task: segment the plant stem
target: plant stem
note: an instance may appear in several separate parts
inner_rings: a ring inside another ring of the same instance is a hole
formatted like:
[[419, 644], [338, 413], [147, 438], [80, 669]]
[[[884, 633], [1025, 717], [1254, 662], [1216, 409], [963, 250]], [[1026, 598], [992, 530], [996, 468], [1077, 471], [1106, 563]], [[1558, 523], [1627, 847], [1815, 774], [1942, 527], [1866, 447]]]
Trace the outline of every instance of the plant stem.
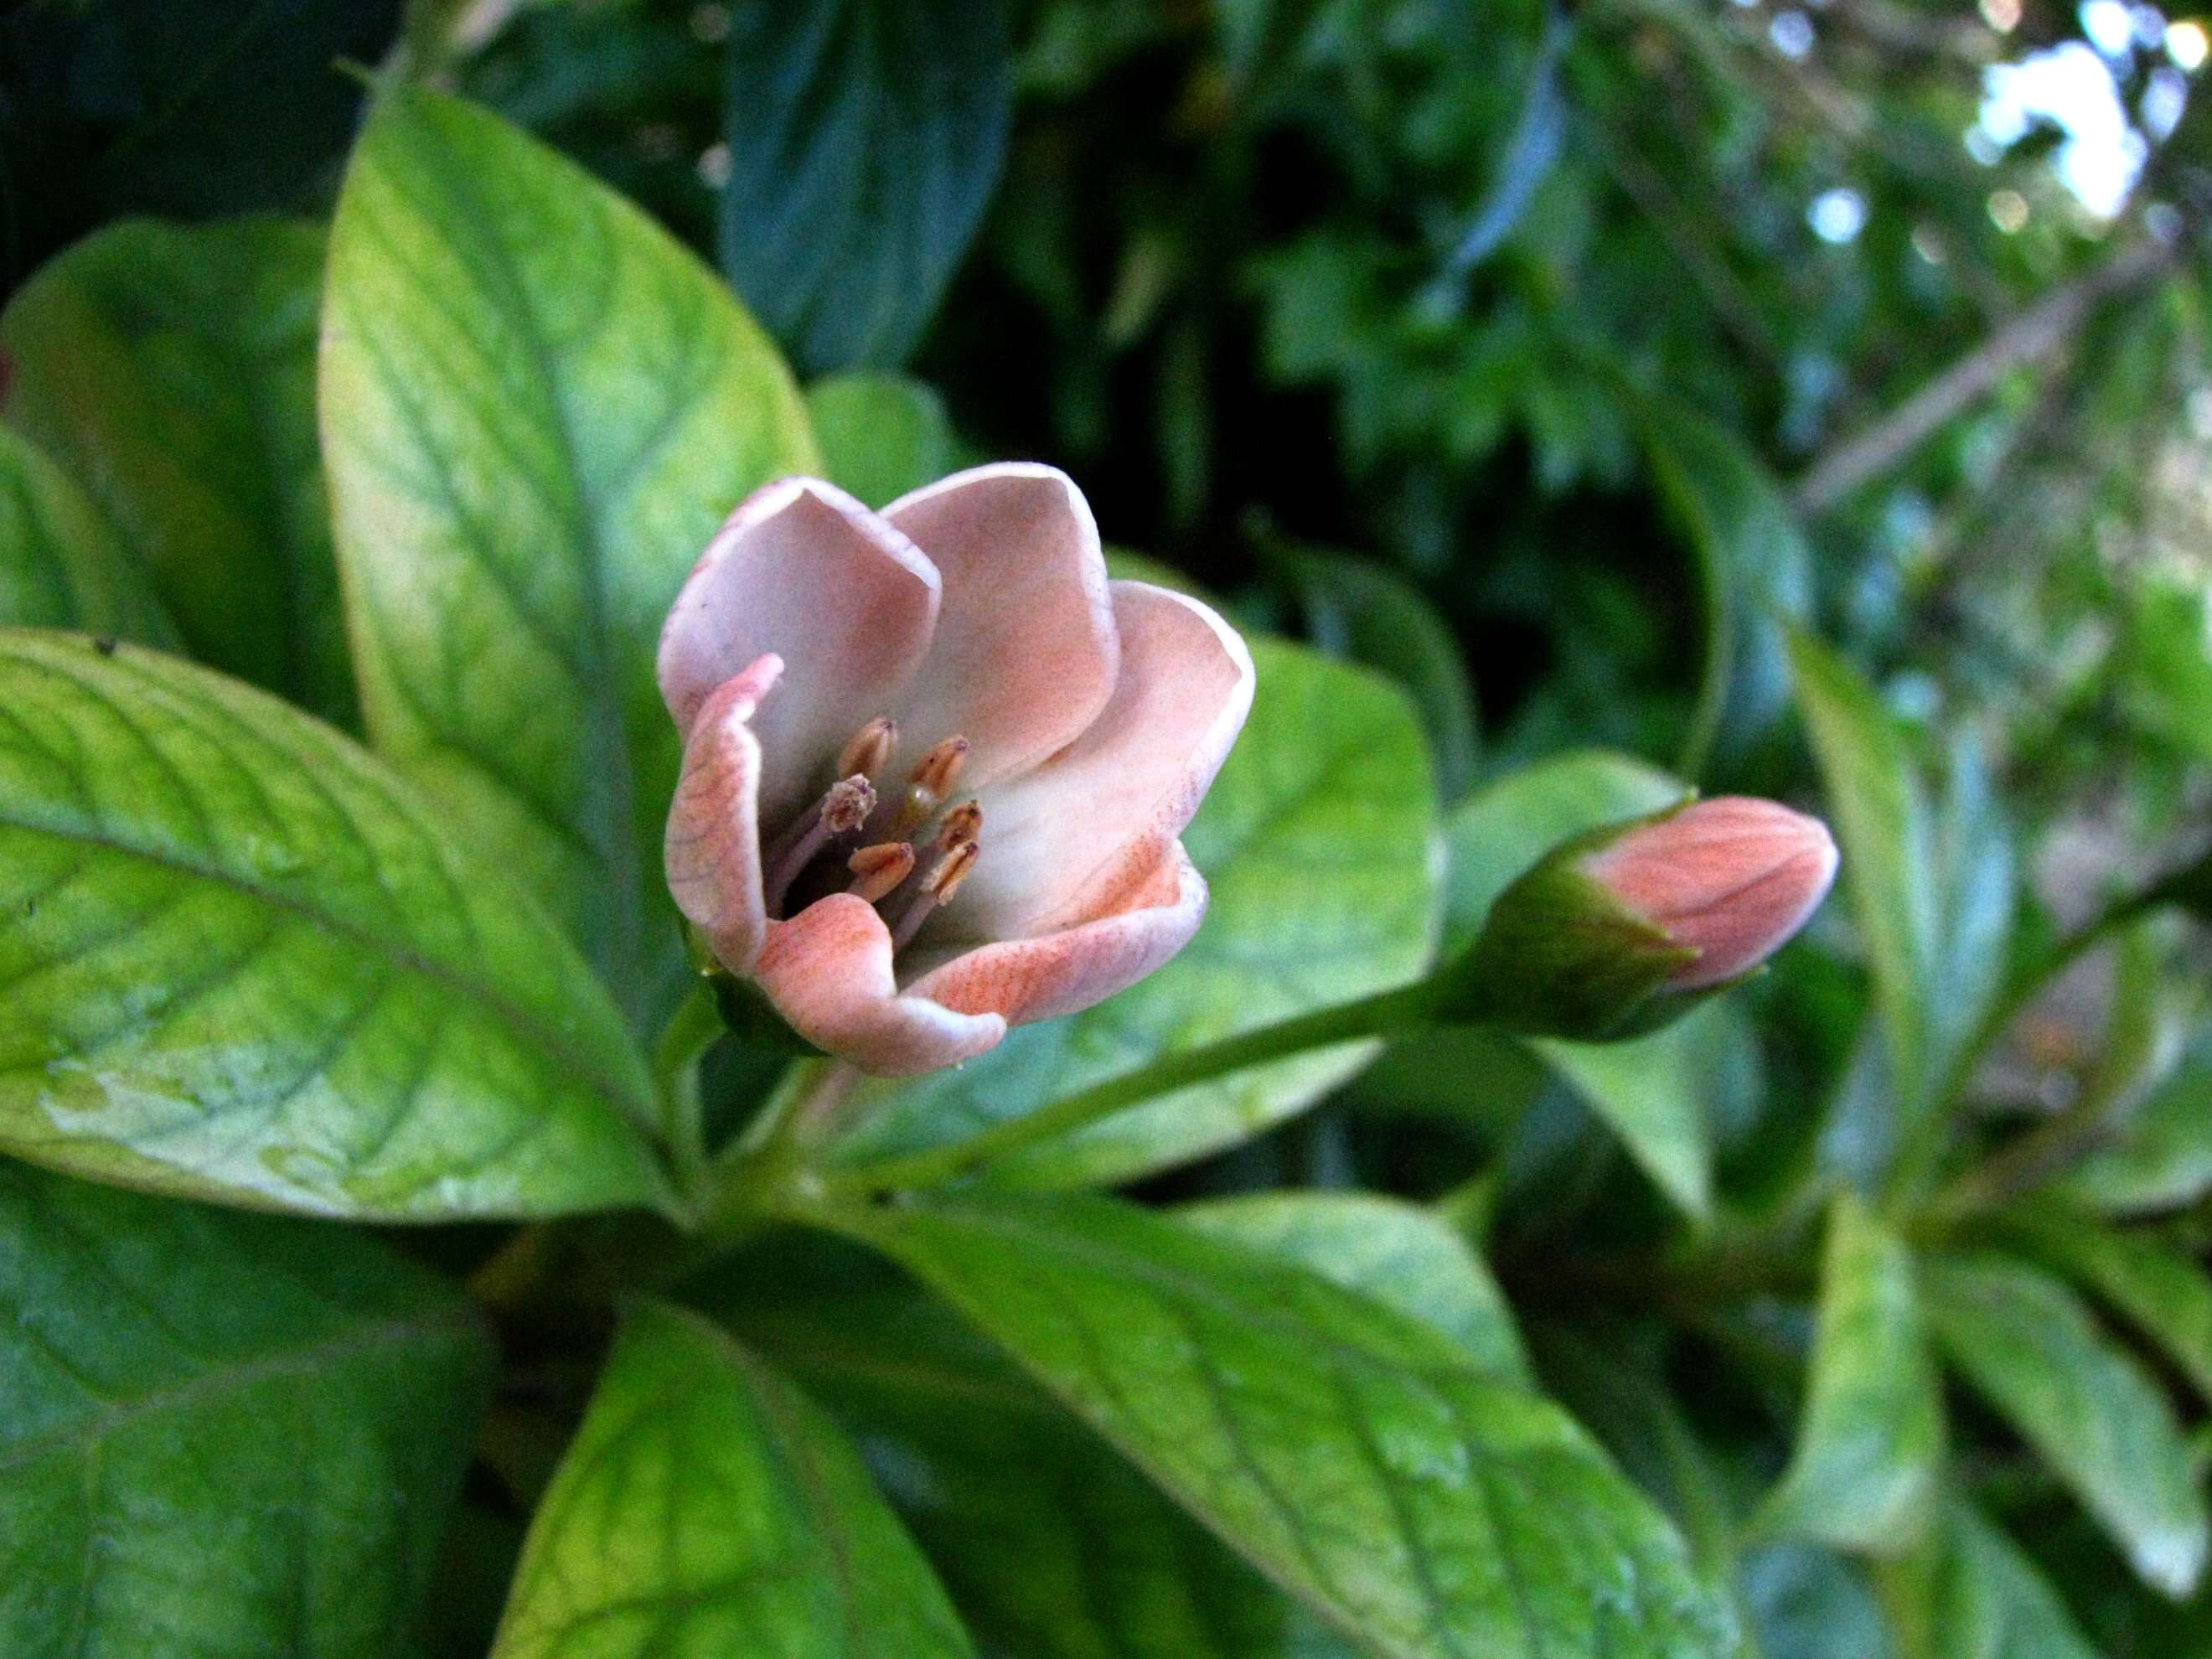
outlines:
[[832, 1194], [925, 1187], [954, 1180], [1029, 1146], [1062, 1136], [1160, 1096], [1249, 1067], [1310, 1050], [1365, 1039], [1409, 1033], [1430, 1024], [1437, 995], [1432, 982], [1425, 981], [1258, 1028], [1206, 1045], [1174, 1053], [1003, 1123], [957, 1144], [818, 1174], [821, 1187]]

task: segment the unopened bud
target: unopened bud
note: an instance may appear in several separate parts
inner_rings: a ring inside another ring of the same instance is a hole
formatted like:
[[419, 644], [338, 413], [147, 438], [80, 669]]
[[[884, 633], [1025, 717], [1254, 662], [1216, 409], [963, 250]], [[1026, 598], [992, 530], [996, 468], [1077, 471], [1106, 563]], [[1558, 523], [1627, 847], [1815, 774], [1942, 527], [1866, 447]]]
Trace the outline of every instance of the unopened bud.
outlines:
[[1508, 887], [1493, 904], [1482, 934], [1453, 974], [1452, 1000], [1467, 1014], [1521, 1033], [1595, 1042], [1640, 1035], [1670, 1022], [1710, 992], [1755, 969], [1805, 924], [1825, 896], [1837, 872], [1838, 850], [1822, 823], [1776, 804], [1750, 798], [1721, 798], [1693, 803], [1564, 842]]

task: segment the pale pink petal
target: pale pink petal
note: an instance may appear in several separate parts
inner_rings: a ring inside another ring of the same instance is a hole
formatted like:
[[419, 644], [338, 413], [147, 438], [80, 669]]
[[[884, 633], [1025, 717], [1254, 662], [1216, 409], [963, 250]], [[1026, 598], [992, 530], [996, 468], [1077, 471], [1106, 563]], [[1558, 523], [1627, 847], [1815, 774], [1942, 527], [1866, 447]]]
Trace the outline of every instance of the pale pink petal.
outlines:
[[904, 536], [847, 494], [819, 480], [792, 477], [765, 486], [739, 505], [708, 545], [675, 601], [661, 635], [658, 664], [659, 689], [679, 729], [687, 732], [707, 700], [726, 678], [765, 653], [779, 654], [787, 665], [784, 681], [752, 721], [763, 753], [759, 805], [764, 823], [779, 826], [831, 781], [825, 774], [838, 749], [867, 720], [888, 713], [928, 649], [940, 598], [934, 567]]
[[1006, 1031], [1006, 1021], [996, 1012], [957, 1012], [922, 996], [896, 991], [890, 934], [875, 908], [851, 894], [834, 894], [817, 901], [792, 919], [771, 922], [753, 975], [795, 1030], [818, 1047], [871, 1074], [890, 1076], [915, 1075], [958, 1063], [995, 1047]]
[[1254, 667], [1245, 643], [1213, 611], [1193, 599], [1146, 584], [1115, 580], [1110, 592], [1121, 646], [1115, 693], [1093, 725], [1070, 748], [985, 797], [981, 856], [958, 898], [924, 933], [931, 944], [1020, 938], [1048, 933], [1127, 908], [1127, 895], [1147, 880], [1199, 805], [1244, 723], [1253, 694]]
[[884, 516], [924, 552], [939, 573], [944, 597], [932, 648], [896, 711], [909, 761], [946, 736], [964, 735], [970, 745], [961, 787], [970, 789], [1030, 768], [1076, 739], [1106, 703], [1116, 676], [1116, 639], [1098, 532], [1085, 498], [1064, 473], [1038, 464], [1006, 463], [963, 471], [912, 493], [886, 508]]
[[908, 991], [960, 1012], [1002, 1014], [1010, 1026], [1056, 1018], [1089, 1008], [1150, 974], [1176, 955], [1195, 933], [1206, 912], [1206, 884], [1178, 842], [1170, 842], [1149, 878], [1127, 893], [1125, 909], [1038, 937], [986, 945], [960, 955], [919, 979]]
[[664, 841], [665, 867], [671, 891], [680, 911], [705, 933], [718, 960], [736, 973], [749, 972], [765, 936], [766, 919], [762, 886], [757, 799], [761, 762], [760, 747], [748, 723], [784, 669], [781, 659], [769, 653], [724, 682], [703, 703], [692, 723]]

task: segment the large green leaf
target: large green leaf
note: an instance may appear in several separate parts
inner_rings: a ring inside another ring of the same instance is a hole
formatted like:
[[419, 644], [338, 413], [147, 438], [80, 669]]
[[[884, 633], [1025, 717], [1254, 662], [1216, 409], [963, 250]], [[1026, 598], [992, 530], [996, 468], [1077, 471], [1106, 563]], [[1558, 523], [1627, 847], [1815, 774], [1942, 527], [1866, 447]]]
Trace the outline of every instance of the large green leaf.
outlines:
[[1911, 1547], [1926, 1529], [1943, 1460], [1944, 1427], [1940, 1378], [1926, 1344], [1911, 1254], [1902, 1241], [1856, 1199], [1847, 1194], [1836, 1200], [1830, 1213], [1808, 1396], [1790, 1466], [1763, 1518], [1769, 1531], [1793, 1533], [1844, 1548], [1886, 1553]]
[[722, 196], [720, 243], [724, 270], [808, 374], [856, 367], [896, 368], [911, 352], [977, 224], [1002, 166], [1011, 105], [1004, 0], [786, 0], [740, 9], [730, 34], [725, 111], [733, 168]]
[[[1512, 880], [1559, 842], [1599, 827], [1659, 810], [1682, 799], [1687, 787], [1658, 769], [1609, 750], [1583, 750], [1564, 753], [1497, 780], [1463, 802], [1448, 817], [1447, 946], [1475, 938], [1492, 901]], [[1702, 1219], [1711, 1211], [1711, 1158], [1703, 1101], [1727, 1060], [1723, 1050], [1745, 1042], [1740, 1021], [1718, 1004], [1650, 1036], [1619, 1044], [1592, 1045], [1544, 1041], [1527, 1044], [1613, 1128], [1653, 1182], [1685, 1212]]]
[[957, 1659], [973, 1650], [942, 1589], [835, 1424], [782, 1378], [696, 1314], [647, 1304], [628, 1318], [583, 1424], [544, 1497], [531, 1528], [493, 1652], [495, 1659], [653, 1659], [668, 1654], [772, 1654], [800, 1659]]
[[1378, 1655], [1412, 1659], [1506, 1651], [1570, 1656], [1715, 1655], [1727, 1647], [1727, 1619], [1697, 1578], [1681, 1540], [1561, 1411], [1537, 1396], [1487, 1378], [1451, 1338], [1316, 1275], [1110, 1200], [1002, 1195], [996, 1200], [925, 1200], [896, 1208], [826, 1212], [815, 1218], [877, 1246], [937, 1291], [1249, 1559]]
[[381, 1218], [538, 1214], [652, 1200], [662, 1184], [639, 1127], [654, 1111], [648, 1079], [611, 1003], [549, 921], [499, 873], [454, 850], [447, 827], [354, 744], [271, 697], [167, 657], [31, 630], [0, 630], [0, 1148], [84, 1176], [249, 1204]]
[[1429, 1212], [1398, 1200], [1365, 1193], [1284, 1191], [1188, 1204], [1175, 1212], [1181, 1221], [1215, 1237], [1295, 1263], [1439, 1329], [1462, 1345], [1482, 1369], [1501, 1381], [1529, 1386], [1533, 1376], [1509, 1307], [1488, 1267], [1463, 1237]]
[[957, 462], [956, 444], [943, 402], [928, 385], [902, 376], [878, 374], [848, 374], [818, 380], [806, 389], [807, 407], [822, 453], [824, 475], [871, 507], [881, 508], [909, 491], [955, 471]]
[[1696, 556], [1706, 617], [1705, 658], [1689, 770], [1703, 777], [1711, 764], [1735, 765], [1767, 733], [1787, 704], [1790, 678], [1783, 627], [1807, 614], [1811, 602], [1812, 553], [1778, 483], [1734, 434], [1686, 407], [1672, 404], [1641, 409], [1638, 429], [1662, 500]]
[[933, 1560], [985, 1653], [1016, 1659], [1350, 1659], [1352, 1650], [1301, 1605], [1275, 1589], [942, 1305], [906, 1285], [858, 1285], [842, 1252], [823, 1264], [818, 1240], [809, 1239], [815, 1272], [753, 1273], [726, 1287], [745, 1304], [727, 1315], [848, 1424], [890, 1497]]
[[1922, 1278], [1929, 1322], [1951, 1358], [1977, 1390], [2045, 1457], [2127, 1554], [2140, 1577], [2178, 1599], [2199, 1581], [2208, 1551], [2208, 1519], [2189, 1451], [2164, 1395], [2138, 1364], [2107, 1340], [2077, 1297], [2063, 1285], [2030, 1267], [1996, 1254], [1937, 1258], [1923, 1264]]
[[[998, 1049], [961, 1067], [910, 1083], [863, 1085], [849, 1109], [858, 1127], [831, 1155], [844, 1163], [865, 1161], [952, 1140], [1165, 1054], [1415, 978], [1430, 958], [1435, 906], [1435, 799], [1419, 730], [1401, 696], [1373, 676], [1278, 641], [1254, 641], [1259, 684], [1250, 720], [1184, 840], [1212, 890], [1207, 919], [1192, 944], [1164, 969], [1084, 1014], [1014, 1031]], [[1374, 1048], [1360, 1042], [1303, 1054], [1178, 1091], [993, 1165], [993, 1179], [1037, 1187], [1116, 1182], [1253, 1135], [1300, 1109], [1358, 1069]]]
[[0, 315], [0, 344], [13, 356], [16, 374], [4, 406], [7, 422], [46, 447], [100, 504], [131, 554], [143, 561], [192, 652], [214, 666], [261, 684], [331, 720], [349, 720], [356, 702], [338, 594], [314, 420], [314, 359], [325, 237], [319, 225], [277, 219], [248, 219], [191, 228], [133, 221], [100, 232], [46, 265]]
[[172, 641], [172, 631], [141, 570], [128, 557], [93, 503], [39, 449], [5, 428], [0, 428], [0, 624], [62, 627], [164, 646]]
[[2192, 1256], [2144, 1234], [2122, 1231], [2073, 1212], [2045, 1199], [2020, 1206], [2002, 1218], [2008, 1241], [2090, 1290], [2168, 1355], [2208, 1401], [2212, 1401], [2212, 1278]]
[[0, 1162], [0, 1649], [15, 1659], [191, 1653], [222, 1659], [308, 1653], [323, 1659], [378, 1659], [392, 1653], [422, 1594], [489, 1379], [491, 1352], [465, 1300], [431, 1276], [343, 1230], [147, 1199]]
[[1994, 1524], [1963, 1499], [1945, 1506], [1941, 1529], [1924, 1551], [1890, 1571], [1888, 1600], [1907, 1659], [2098, 1659], [2060, 1597], [2025, 1553]]
[[728, 509], [769, 476], [814, 467], [802, 404], [771, 346], [709, 271], [640, 213], [566, 162], [483, 112], [416, 89], [386, 97], [358, 145], [332, 229], [321, 381], [323, 434], [368, 729], [376, 744], [557, 909], [641, 1027], [672, 1011], [686, 978], [659, 850], [680, 749], [653, 680], [657, 631], [684, 574]]

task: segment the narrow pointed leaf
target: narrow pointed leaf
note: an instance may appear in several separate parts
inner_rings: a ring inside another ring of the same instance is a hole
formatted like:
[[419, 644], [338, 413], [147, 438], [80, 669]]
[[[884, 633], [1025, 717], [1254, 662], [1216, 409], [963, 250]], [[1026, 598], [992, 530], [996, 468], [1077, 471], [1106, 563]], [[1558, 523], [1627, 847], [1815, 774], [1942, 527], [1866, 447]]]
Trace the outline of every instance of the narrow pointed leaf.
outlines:
[[172, 644], [174, 635], [142, 571], [130, 557], [95, 507], [44, 453], [6, 428], [0, 428], [0, 623], [67, 628], [159, 646]]
[[143, 561], [194, 655], [341, 723], [352, 719], [356, 700], [334, 563], [314, 418], [314, 365], [325, 234], [317, 224], [254, 217], [192, 227], [133, 221], [97, 233], [46, 265], [0, 313], [0, 342], [15, 365], [3, 410], [9, 423], [44, 447], [94, 498], [131, 555]]
[[1990, 1520], [1961, 1498], [1946, 1504], [1941, 1530], [1925, 1550], [1893, 1571], [1889, 1600], [1907, 1659], [2099, 1659], [2059, 1595], [2027, 1553]]
[[33, 630], [0, 630], [0, 1150], [100, 1180], [255, 1205], [384, 1218], [542, 1214], [654, 1200], [663, 1183], [639, 1127], [653, 1112], [649, 1079], [611, 1003], [548, 919], [500, 873], [456, 852], [447, 826], [357, 745], [270, 696], [168, 657]]
[[25, 1659], [73, 1655], [201, 1654], [236, 1659], [294, 1652], [331, 1659], [380, 1659], [392, 1652], [422, 1599], [490, 1376], [491, 1350], [465, 1299], [427, 1273], [342, 1230], [148, 1199], [0, 1163], [0, 1651]]
[[2212, 1279], [2191, 1256], [2148, 1235], [2122, 1231], [2045, 1202], [2023, 1206], [2002, 1218], [2008, 1242], [2092, 1291], [2172, 1359], [2207, 1401], [2212, 1401]]
[[1407, 1659], [1497, 1652], [1574, 1656], [1717, 1655], [1727, 1650], [1727, 1618], [1698, 1580], [1680, 1539], [1562, 1412], [1538, 1396], [1491, 1381], [1443, 1334], [1312, 1274], [1109, 1200], [1005, 1197], [994, 1201], [927, 1200], [891, 1210], [824, 1213], [814, 1218], [877, 1246], [933, 1288], [1249, 1560], [1378, 1655]]
[[773, 348], [710, 272], [641, 213], [563, 160], [480, 109], [404, 88], [383, 98], [354, 155], [332, 231], [320, 388], [323, 433], [369, 734], [454, 817], [556, 908], [641, 1030], [653, 1030], [680, 999], [686, 976], [659, 848], [679, 757], [678, 738], [653, 686], [653, 651], [668, 604], [715, 527], [738, 500], [769, 477], [814, 467], [802, 404]]
[[1972, 1385], [2037, 1449], [2124, 1550], [2139, 1577], [2177, 1600], [2197, 1584], [2206, 1561], [2209, 1519], [2186, 1443], [2163, 1394], [2137, 1363], [2107, 1339], [2079, 1299], [2062, 1284], [2031, 1267], [1995, 1254], [1936, 1259], [1923, 1265], [1929, 1322], [1952, 1360]]
[[675, 1308], [647, 1304], [626, 1322], [583, 1424], [538, 1508], [493, 1650], [494, 1659], [645, 1659], [673, 1654], [778, 1655], [786, 1659], [964, 1659], [974, 1651], [942, 1589], [836, 1425], [786, 1381], [703, 1319]]
[[1837, 1200], [1829, 1216], [1809, 1386], [1793, 1459], [1764, 1519], [1769, 1531], [1798, 1534], [1843, 1548], [1887, 1553], [1909, 1547], [1921, 1536], [1929, 1518], [1943, 1458], [1944, 1431], [1940, 1379], [1925, 1340], [1911, 1255], [1901, 1240], [1853, 1197]]

